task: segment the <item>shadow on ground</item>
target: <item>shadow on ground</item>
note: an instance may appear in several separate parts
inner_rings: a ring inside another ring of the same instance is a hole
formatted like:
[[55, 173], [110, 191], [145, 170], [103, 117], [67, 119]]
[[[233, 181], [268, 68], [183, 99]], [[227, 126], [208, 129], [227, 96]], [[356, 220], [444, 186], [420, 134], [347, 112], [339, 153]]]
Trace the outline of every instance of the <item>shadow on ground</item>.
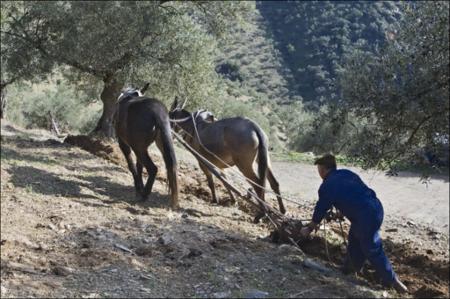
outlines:
[[[160, 225], [137, 220], [122, 219], [117, 221], [100, 223], [96, 226], [78, 228], [52, 240], [47, 251], [27, 249], [27, 255], [37, 255], [44, 256], [47, 262], [45, 266], [27, 265], [41, 269], [42, 273], [22, 273], [31, 280], [59, 282], [61, 287], [47, 290], [49, 295], [56, 296], [92, 295], [104, 297], [210, 297], [215, 293], [228, 289], [230, 297], [241, 297], [251, 289], [263, 288], [273, 297], [287, 297], [300, 291], [311, 296], [347, 296], [374, 297], [372, 292], [347, 288], [350, 282], [344, 277], [334, 272], [324, 275], [316, 272], [303, 269], [297, 258], [298, 254], [293, 250], [289, 252], [278, 250], [277, 246], [261, 241], [251, 240], [241, 234], [210, 224], [206, 225], [188, 216], [177, 223], [165, 217]], [[17, 270], [8, 267], [9, 261], [2, 259], [3, 273], [7, 276]], [[28, 296], [27, 286], [22, 286], [20, 295]], [[72, 270], [68, 273], [61, 272], [61, 266]]]

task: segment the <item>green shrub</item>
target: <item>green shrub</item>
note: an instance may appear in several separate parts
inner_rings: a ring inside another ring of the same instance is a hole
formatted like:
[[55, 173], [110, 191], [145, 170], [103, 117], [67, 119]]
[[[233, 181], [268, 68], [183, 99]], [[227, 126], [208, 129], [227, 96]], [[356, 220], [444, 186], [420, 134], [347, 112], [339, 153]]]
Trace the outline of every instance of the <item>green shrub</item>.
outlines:
[[7, 118], [13, 122], [27, 128], [39, 128], [51, 130], [52, 126], [52, 117], [57, 124], [61, 133], [85, 134], [91, 131], [95, 126], [96, 122], [100, 116], [102, 107], [101, 104], [87, 101], [80, 92], [76, 92], [73, 87], [62, 81], [61, 83], [51, 82], [30, 85], [24, 84], [12, 86], [8, 89], [8, 95]]

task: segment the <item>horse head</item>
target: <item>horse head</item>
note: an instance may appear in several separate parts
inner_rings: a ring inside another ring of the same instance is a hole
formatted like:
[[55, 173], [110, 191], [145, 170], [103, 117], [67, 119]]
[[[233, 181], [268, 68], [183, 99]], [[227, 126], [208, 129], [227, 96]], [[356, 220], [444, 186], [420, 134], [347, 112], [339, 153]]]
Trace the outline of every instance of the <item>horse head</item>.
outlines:
[[197, 111], [196, 111], [193, 116], [197, 123], [200, 120], [208, 123], [212, 123], [216, 121], [216, 119], [213, 113], [207, 110], [202, 109]]
[[129, 87], [122, 90], [122, 91], [117, 100], [119, 102], [125, 99], [125, 98], [134, 97], [138, 97], [142, 96], [141, 90]]
[[191, 113], [183, 108], [186, 104], [186, 100], [181, 104], [179, 104], [178, 97], [176, 97], [170, 108], [169, 115], [170, 119], [174, 122], [182, 122], [186, 121], [190, 119], [194, 119], [197, 124], [198, 121], [202, 121], [210, 123], [217, 121], [213, 113], [204, 109], [199, 110], [193, 113]]
[[139, 89], [131, 87], [126, 87], [128, 88], [123, 89], [117, 100], [118, 101], [120, 101], [126, 98], [131, 97], [142, 97], [147, 89], [148, 89], [150, 83], [146, 83], [143, 88]]

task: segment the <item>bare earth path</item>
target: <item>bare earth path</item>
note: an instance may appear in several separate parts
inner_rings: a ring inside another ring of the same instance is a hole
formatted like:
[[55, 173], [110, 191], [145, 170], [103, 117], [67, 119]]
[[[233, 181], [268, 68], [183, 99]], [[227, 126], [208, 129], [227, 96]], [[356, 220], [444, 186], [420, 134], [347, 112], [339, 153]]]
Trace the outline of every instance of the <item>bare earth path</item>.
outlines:
[[[441, 232], [448, 232], [449, 220], [449, 183], [448, 176], [433, 176], [428, 184], [419, 182], [420, 176], [416, 174], [405, 172], [399, 173], [399, 176], [386, 176], [383, 172], [371, 170], [363, 170], [359, 168], [341, 166], [359, 174], [365, 183], [376, 192], [384, 207], [386, 218], [396, 217], [400, 220], [411, 221], [429, 226]], [[298, 197], [309, 202], [315, 202], [317, 199], [317, 191], [321, 183], [321, 180], [314, 165], [310, 165], [301, 163], [283, 162], [272, 162], [274, 171], [280, 183], [282, 192], [289, 194], [293, 197]]]

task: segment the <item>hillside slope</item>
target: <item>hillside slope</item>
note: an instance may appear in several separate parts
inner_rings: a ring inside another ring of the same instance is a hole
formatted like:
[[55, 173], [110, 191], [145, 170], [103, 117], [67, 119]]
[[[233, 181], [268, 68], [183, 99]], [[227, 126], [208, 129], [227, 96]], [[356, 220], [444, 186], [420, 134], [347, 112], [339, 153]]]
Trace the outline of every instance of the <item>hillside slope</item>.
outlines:
[[[269, 123], [270, 130], [266, 130], [275, 148], [285, 148], [287, 139], [284, 125], [280, 108], [300, 99], [293, 91], [291, 84], [292, 77], [290, 69], [284, 62], [280, 52], [276, 47], [266, 22], [258, 9], [254, 9], [249, 15], [243, 28], [235, 28], [230, 37], [219, 45], [216, 64], [216, 71], [223, 77], [227, 87], [227, 93], [241, 102], [245, 102], [251, 107], [264, 115]], [[227, 106], [229, 113], [225, 116], [234, 116], [240, 112]]]
[[[152, 195], [146, 202], [135, 202], [131, 176], [122, 161], [116, 159], [116, 149], [112, 150], [106, 160], [66, 143], [61, 143], [49, 134], [41, 131], [28, 131], [2, 122], [1, 167], [1, 297], [218, 297], [241, 297], [261, 295], [275, 297], [368, 297], [394, 296], [395, 292], [381, 290], [369, 267], [363, 277], [343, 276], [338, 270], [343, 248], [340, 236], [335, 233], [336, 225], [327, 230], [331, 261], [327, 261], [323, 238], [318, 235], [301, 246], [306, 255], [290, 245], [277, 245], [260, 238], [269, 235], [270, 228], [267, 223], [251, 224], [252, 216], [245, 204], [229, 205], [222, 189], [219, 195], [222, 200], [222, 205], [210, 205], [205, 179], [196, 166], [178, 149], [181, 210], [169, 211], [164, 171], [158, 154], [152, 148], [151, 153], [160, 170]], [[445, 296], [448, 292], [448, 253], [442, 257], [433, 249], [431, 259], [413, 250], [416, 243], [400, 244], [390, 240], [385, 243], [389, 255], [395, 257], [394, 265], [416, 296]], [[287, 208], [290, 214], [299, 219], [304, 219], [311, 209], [310, 204], [300, 206], [288, 203]], [[306, 262], [313, 260], [328, 267], [324, 273]], [[440, 246], [444, 244], [445, 240], [436, 239]]]
[[[6, 126], [2, 122], [1, 175], [1, 297], [24, 297], [28, 296], [47, 297], [209, 297], [234, 296], [241, 297], [255, 289], [268, 292], [269, 296], [288, 297], [299, 293], [314, 297], [347, 296], [379, 297], [381, 292], [372, 291], [362, 285], [354, 286], [354, 280], [344, 277], [335, 270], [325, 274], [301, 266], [304, 256], [290, 246], [279, 246], [257, 238], [269, 234], [265, 225], [252, 225], [250, 216], [234, 206], [214, 206], [190, 194], [181, 193], [181, 211], [169, 212], [165, 184], [159, 179], [155, 184], [151, 198], [145, 202], [135, 202], [131, 177], [127, 170], [78, 148], [51, 140], [37, 140], [35, 134]], [[191, 177], [191, 186], [198, 183]], [[191, 165], [189, 173], [194, 171]], [[182, 175], [182, 180], [189, 180]]]
[[357, 49], [368, 53], [372, 53], [382, 47], [387, 35], [392, 33], [389, 25], [396, 23], [400, 17], [402, 5], [394, 2], [384, 1], [373, 2], [333, 1], [282, 1], [257, 1], [257, 8], [267, 24], [267, 30], [273, 37], [273, 44], [283, 58], [284, 66], [289, 69], [292, 75], [292, 92], [300, 95], [303, 101], [312, 107], [336, 101], [340, 96], [338, 76], [343, 67], [344, 57]]
[[272, 36], [265, 20], [258, 9], [255, 9], [249, 16], [243, 28], [235, 28], [230, 38], [220, 44], [218, 58], [216, 64], [216, 71], [230, 81], [230, 89], [235, 88], [246, 96], [241, 100], [246, 100], [249, 96], [251, 101], [258, 99], [263, 101], [269, 99], [277, 104], [289, 102], [292, 95], [290, 91], [289, 81], [292, 77], [290, 70], [284, 62], [280, 52], [276, 47]]

